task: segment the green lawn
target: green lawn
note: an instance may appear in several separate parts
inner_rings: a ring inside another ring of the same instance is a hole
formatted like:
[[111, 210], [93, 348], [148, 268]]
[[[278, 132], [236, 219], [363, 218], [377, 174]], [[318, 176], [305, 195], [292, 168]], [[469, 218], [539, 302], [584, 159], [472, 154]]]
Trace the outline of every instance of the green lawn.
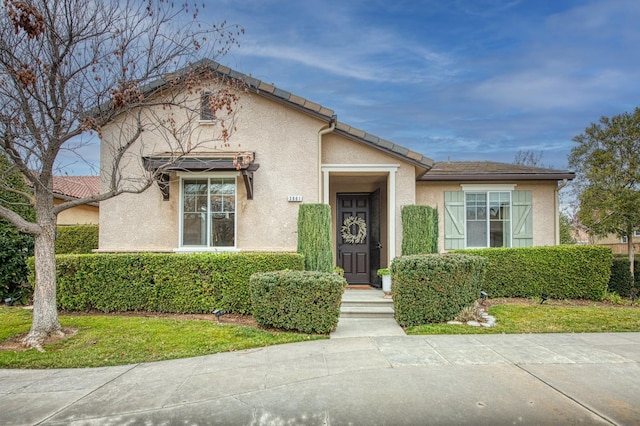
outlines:
[[[0, 368], [66, 368], [108, 366], [189, 357], [287, 343], [322, 339], [328, 336], [262, 330], [255, 327], [221, 324], [210, 321], [135, 317], [127, 316], [85, 316], [61, 315], [60, 320], [63, 327], [72, 327], [78, 330], [77, 334], [45, 346], [45, 354], [34, 350], [0, 350]], [[20, 308], [0, 307], [0, 342], [11, 337], [29, 331], [32, 312]]]
[[[262, 330], [254, 327], [223, 324], [202, 320], [151, 318], [112, 315], [108, 316], [62, 315], [60, 319], [63, 326], [78, 329], [77, 334], [46, 346], [44, 354], [34, 350], [0, 350], [0, 368], [62, 368], [106, 366], [189, 357], [287, 343], [327, 338], [327, 336]], [[640, 306], [603, 306], [599, 304], [584, 306], [556, 306], [532, 302], [515, 304], [499, 304], [489, 307], [489, 313], [497, 319], [497, 326], [490, 328], [457, 325], [433, 324], [407, 328], [407, 334], [476, 334], [499, 333], [560, 333], [640, 331]], [[29, 331], [31, 312], [20, 308], [0, 307], [0, 342]]]
[[636, 306], [565, 306], [556, 306], [536, 304], [518, 305], [505, 304], [490, 307], [488, 313], [497, 319], [497, 324], [490, 328], [461, 325], [433, 324], [411, 327], [406, 330], [407, 334], [465, 334], [562, 333], [605, 332], [619, 332], [640, 331], [640, 309]]

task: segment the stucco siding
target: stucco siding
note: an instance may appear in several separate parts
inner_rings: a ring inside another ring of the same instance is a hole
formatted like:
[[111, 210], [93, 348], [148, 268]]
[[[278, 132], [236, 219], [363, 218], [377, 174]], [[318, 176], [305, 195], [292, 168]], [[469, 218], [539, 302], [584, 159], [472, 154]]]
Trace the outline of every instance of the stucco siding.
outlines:
[[[99, 224], [99, 206], [82, 205], [68, 209], [67, 209], [59, 213], [57, 217], [57, 225], [95, 225]], [[53, 204], [57, 205], [63, 202], [62, 201], [55, 200]]]
[[[264, 250], [291, 251], [297, 248], [297, 218], [298, 204], [287, 201], [289, 195], [302, 196], [305, 203], [318, 202], [318, 159], [317, 136], [324, 122], [256, 95], [243, 94], [236, 116], [235, 129], [224, 151], [239, 152], [253, 151], [260, 167], [254, 174], [254, 200], [248, 200], [242, 176], [235, 172], [224, 172], [236, 176], [236, 212], [237, 218], [236, 247], [245, 250]], [[100, 251], [152, 250], [159, 251], [179, 248], [180, 180], [179, 174], [171, 173], [170, 200], [165, 202], [156, 184], [141, 194], [124, 194], [101, 203], [100, 222]], [[134, 149], [125, 163], [123, 176], [128, 180], [142, 175], [142, 156], [171, 150], [162, 136], [150, 131]], [[103, 170], [108, 170], [112, 157], [107, 143], [102, 143], [101, 159]], [[197, 149], [203, 151], [213, 151], [221, 148], [221, 142], [212, 140]], [[119, 122], [105, 130], [105, 140], [116, 137]], [[201, 123], [202, 135], [213, 133], [212, 125]], [[102, 173], [102, 185], [105, 190], [110, 177], [108, 173]]]
[[[556, 182], [539, 182], [499, 182], [499, 184], [515, 184], [515, 190], [532, 191], [533, 227], [533, 246], [556, 245], [556, 218], [558, 210], [555, 199]], [[416, 190], [416, 204], [433, 206], [437, 208], [439, 213], [439, 251], [444, 252], [444, 195], [445, 191], [462, 191], [461, 182], [452, 183], [428, 182], [418, 182]], [[494, 184], [497, 182], [486, 182], [486, 184]], [[482, 184], [482, 182], [473, 182], [473, 184]]]
[[[330, 202], [335, 221], [335, 201], [337, 192], [372, 192], [378, 187], [385, 191], [384, 200], [385, 209], [389, 202], [392, 192], [387, 185], [391, 180], [387, 173], [372, 173], [358, 172], [358, 165], [371, 165], [390, 166], [395, 169], [393, 178], [395, 185], [393, 189], [395, 209], [393, 213], [395, 221], [394, 233], [395, 241], [395, 249], [394, 253], [388, 253], [388, 230], [389, 216], [385, 210], [384, 216], [384, 228], [380, 231], [385, 234], [381, 259], [382, 266], [386, 264], [394, 257], [401, 255], [402, 232], [401, 215], [402, 206], [414, 204], [416, 199], [415, 166], [378, 150], [337, 135], [328, 135], [324, 140], [322, 158], [324, 164], [353, 165], [354, 172], [345, 172], [340, 185], [330, 185]], [[372, 174], [384, 183], [383, 184], [371, 185]], [[367, 183], [358, 183], [362, 181]]]

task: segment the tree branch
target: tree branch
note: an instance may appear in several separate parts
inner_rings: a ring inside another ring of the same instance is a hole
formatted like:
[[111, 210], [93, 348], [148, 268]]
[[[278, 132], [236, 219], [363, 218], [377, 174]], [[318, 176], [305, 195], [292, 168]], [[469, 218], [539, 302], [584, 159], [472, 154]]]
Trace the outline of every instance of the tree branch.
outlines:
[[41, 228], [37, 224], [28, 221], [24, 219], [19, 215], [6, 207], [0, 206], [0, 217], [8, 221], [14, 225], [19, 231], [30, 234], [35, 235], [39, 233]]

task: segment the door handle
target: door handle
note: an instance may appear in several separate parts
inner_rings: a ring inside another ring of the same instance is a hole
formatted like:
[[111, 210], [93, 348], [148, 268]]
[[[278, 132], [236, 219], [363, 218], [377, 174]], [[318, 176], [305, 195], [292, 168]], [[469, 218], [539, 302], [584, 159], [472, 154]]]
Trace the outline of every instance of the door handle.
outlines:
[[378, 249], [382, 249], [382, 245], [381, 243], [377, 243], [376, 248]]

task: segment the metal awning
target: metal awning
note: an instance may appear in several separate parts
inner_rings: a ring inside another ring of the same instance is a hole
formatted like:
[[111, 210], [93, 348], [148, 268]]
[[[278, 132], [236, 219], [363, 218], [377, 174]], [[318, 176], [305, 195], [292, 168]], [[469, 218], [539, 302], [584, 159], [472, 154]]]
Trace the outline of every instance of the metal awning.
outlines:
[[169, 153], [165, 153], [144, 157], [143, 158], [144, 169], [155, 173], [157, 177], [157, 183], [163, 194], [163, 200], [169, 200], [169, 175], [173, 172], [220, 172], [231, 171], [240, 172], [243, 177], [247, 194], [247, 199], [253, 199], [253, 188], [254, 172], [258, 170], [259, 164], [254, 162], [255, 155], [251, 152], [213, 152], [209, 153], [194, 153], [187, 156], [181, 156]]

